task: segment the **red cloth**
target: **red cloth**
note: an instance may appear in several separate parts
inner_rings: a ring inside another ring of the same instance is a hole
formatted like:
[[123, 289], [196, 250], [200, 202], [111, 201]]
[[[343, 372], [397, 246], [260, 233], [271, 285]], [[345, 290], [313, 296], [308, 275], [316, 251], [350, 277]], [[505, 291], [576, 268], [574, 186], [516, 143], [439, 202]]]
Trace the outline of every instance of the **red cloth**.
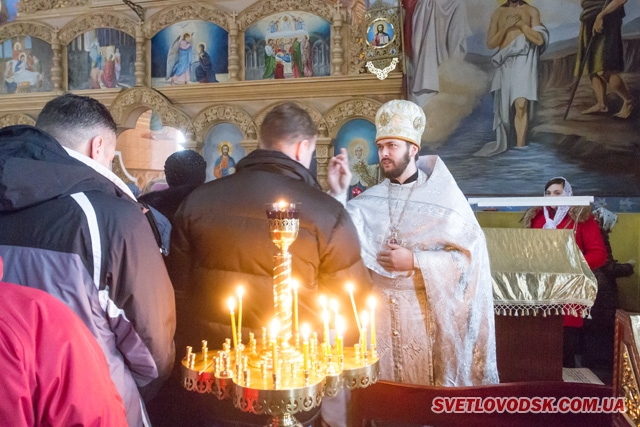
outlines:
[[[606, 263], [607, 257], [607, 253], [598, 224], [590, 213], [586, 220], [575, 225], [575, 221], [570, 216], [569, 212], [562, 221], [558, 224], [557, 229], [575, 229], [575, 234], [576, 242], [589, 266], [593, 270], [602, 266]], [[582, 327], [584, 320], [583, 318], [569, 315], [564, 315], [564, 326], [577, 327]], [[542, 228], [546, 222], [543, 209], [540, 209], [532, 220], [531, 228]], [[549, 208], [549, 217], [553, 218], [555, 214], [555, 210]]]
[[83, 323], [66, 305], [45, 292], [36, 289], [0, 282], [0, 385], [0, 418], [2, 425], [16, 427], [59, 426], [126, 426], [127, 422], [123, 403], [111, 378], [105, 357], [97, 342]]

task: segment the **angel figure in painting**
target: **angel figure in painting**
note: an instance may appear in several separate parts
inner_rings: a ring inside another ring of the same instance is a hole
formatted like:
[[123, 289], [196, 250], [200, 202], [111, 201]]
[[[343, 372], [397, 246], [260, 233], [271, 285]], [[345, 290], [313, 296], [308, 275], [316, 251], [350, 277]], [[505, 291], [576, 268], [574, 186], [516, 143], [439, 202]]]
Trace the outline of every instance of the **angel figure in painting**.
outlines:
[[169, 51], [167, 58], [167, 76], [166, 78], [172, 85], [181, 83], [186, 84], [191, 80], [190, 67], [191, 69], [192, 45], [192, 34], [186, 33], [174, 41]]

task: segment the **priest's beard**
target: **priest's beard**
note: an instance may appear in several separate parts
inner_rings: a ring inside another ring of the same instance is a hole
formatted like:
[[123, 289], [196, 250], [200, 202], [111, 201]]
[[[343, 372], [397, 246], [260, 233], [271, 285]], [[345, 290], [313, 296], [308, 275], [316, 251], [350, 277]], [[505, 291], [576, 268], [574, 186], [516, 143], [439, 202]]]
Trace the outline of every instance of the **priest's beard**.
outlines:
[[[384, 177], [390, 179], [395, 179], [399, 177], [403, 174], [411, 160], [410, 151], [407, 146], [407, 149], [404, 156], [397, 161], [397, 162], [389, 158], [380, 161], [380, 168]], [[382, 164], [384, 162], [391, 162], [393, 168], [389, 170], [385, 170]]]

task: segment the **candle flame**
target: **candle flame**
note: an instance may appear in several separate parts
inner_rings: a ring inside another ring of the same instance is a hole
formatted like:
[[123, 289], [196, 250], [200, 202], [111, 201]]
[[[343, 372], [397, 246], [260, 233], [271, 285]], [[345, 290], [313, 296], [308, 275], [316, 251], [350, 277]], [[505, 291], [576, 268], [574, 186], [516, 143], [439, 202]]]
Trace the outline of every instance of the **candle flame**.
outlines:
[[297, 292], [297, 291], [299, 287], [299, 282], [297, 280], [293, 279], [290, 284], [293, 291]]
[[332, 311], [337, 315], [338, 311], [338, 304], [337, 300], [332, 298], [330, 301], [330, 306]]
[[309, 325], [305, 323], [301, 327], [301, 333], [304, 341], [307, 341], [309, 337], [310, 333], [310, 329]]
[[346, 287], [348, 292], [351, 294], [354, 292], [354, 287], [353, 283], [349, 282], [350, 283], [347, 283]]
[[233, 312], [235, 308], [235, 301], [234, 297], [230, 297], [227, 302], [227, 305], [230, 311]]
[[237, 289], [237, 294], [239, 299], [243, 299], [242, 298], [244, 294], [244, 290], [243, 286], [239, 286]]
[[279, 210], [285, 210], [288, 204], [285, 200], [281, 200], [277, 203]]
[[322, 294], [319, 298], [319, 303], [323, 310], [326, 310], [326, 306], [327, 302], [326, 297], [323, 295]]
[[328, 311], [324, 310], [322, 314], [323, 321], [325, 322], [329, 322], [330, 315]]
[[344, 334], [345, 328], [345, 324], [344, 320], [341, 316], [337, 316], [336, 321], [336, 332], [338, 336], [343, 336]]
[[368, 305], [371, 310], [374, 310], [377, 302], [375, 297], [374, 296], [370, 296], [368, 299]]
[[361, 323], [363, 328], [366, 328], [368, 324], [369, 320], [369, 316], [367, 311], [363, 311], [361, 314]]
[[277, 318], [276, 318], [274, 319], [273, 319], [270, 325], [270, 327], [271, 339], [275, 341], [277, 337], [279, 332], [280, 326], [279, 322]]

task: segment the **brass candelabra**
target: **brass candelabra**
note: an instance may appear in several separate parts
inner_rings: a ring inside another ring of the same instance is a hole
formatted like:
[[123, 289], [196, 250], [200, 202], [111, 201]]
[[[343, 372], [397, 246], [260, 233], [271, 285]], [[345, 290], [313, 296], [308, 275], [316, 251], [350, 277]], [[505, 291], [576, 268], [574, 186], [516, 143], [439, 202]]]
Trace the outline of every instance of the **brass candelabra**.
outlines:
[[[375, 333], [373, 329], [371, 346], [367, 349], [366, 328], [362, 329], [358, 320], [361, 337], [358, 343], [345, 349], [339, 329], [334, 344], [330, 344], [328, 329], [328, 312], [323, 304], [324, 337], [323, 342], [319, 342], [317, 333], [298, 329], [297, 288], [291, 278], [291, 255], [288, 249], [297, 237], [299, 226], [299, 210], [297, 204], [280, 202], [266, 205], [270, 236], [279, 250], [275, 256], [273, 273], [275, 318], [272, 323], [269, 340], [266, 328], [262, 327], [262, 340], [260, 349], [253, 333], [249, 334], [248, 347], [242, 343], [241, 325], [235, 326], [234, 305], [230, 302], [231, 319], [233, 332], [233, 349], [231, 339], [226, 339], [221, 350], [209, 351], [207, 341], [203, 341], [199, 353], [187, 346], [186, 355], [182, 360], [183, 385], [187, 390], [213, 394], [219, 399], [231, 399], [235, 407], [244, 412], [269, 415], [271, 419], [268, 426], [277, 427], [301, 426], [293, 415], [320, 406], [324, 396], [335, 396], [345, 387], [350, 389], [367, 387], [377, 381], [379, 372], [378, 355], [375, 348]], [[239, 302], [238, 322], [241, 322], [242, 299], [243, 291], [238, 292]], [[339, 328], [340, 317], [336, 316], [336, 324]]]

